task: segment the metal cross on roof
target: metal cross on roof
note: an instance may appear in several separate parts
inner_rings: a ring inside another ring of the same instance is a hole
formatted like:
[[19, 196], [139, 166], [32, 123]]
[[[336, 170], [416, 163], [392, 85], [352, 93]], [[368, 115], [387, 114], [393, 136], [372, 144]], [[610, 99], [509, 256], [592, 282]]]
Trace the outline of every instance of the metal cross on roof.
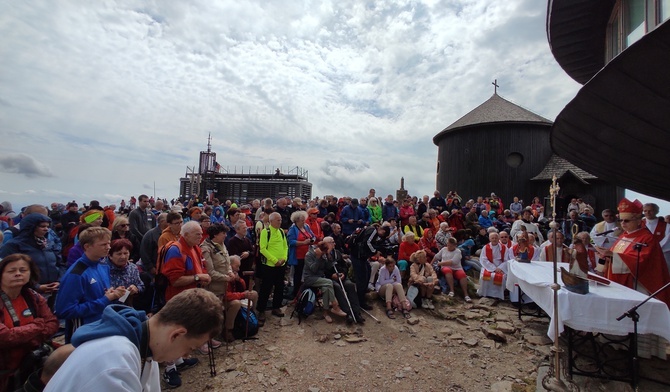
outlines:
[[497, 79], [495, 79], [494, 82], [491, 83], [494, 85], [494, 94], [497, 94], [497, 89], [499, 86], [497, 83]]

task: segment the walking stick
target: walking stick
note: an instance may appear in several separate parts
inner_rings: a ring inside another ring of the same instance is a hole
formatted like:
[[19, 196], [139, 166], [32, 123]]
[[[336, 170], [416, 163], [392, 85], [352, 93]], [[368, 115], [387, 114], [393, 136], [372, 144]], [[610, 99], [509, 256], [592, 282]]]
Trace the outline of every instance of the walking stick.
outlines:
[[378, 323], [380, 323], [382, 322], [366, 310], [362, 308], [360, 309], [364, 312], [374, 320]]
[[208, 351], [208, 355], [210, 371], [210, 375], [211, 377], [215, 377], [217, 373], [216, 371], [216, 367], [214, 355], [214, 352], [212, 344], [212, 340], [210, 338], [207, 343]]
[[354, 320], [355, 323], [359, 323], [355, 315], [349, 299], [346, 291], [336, 265], [337, 261], [333, 260], [333, 267], [338, 277], [339, 283], [344, 295], [348, 305], [351, 315]]
[[[241, 340], [245, 341], [248, 340], [252, 340], [259, 339], [256, 337], [249, 337], [248, 334], [249, 326], [249, 322], [251, 307], [252, 303], [251, 298], [247, 298], [247, 312], [245, 332], [245, 337]], [[250, 276], [249, 283], [249, 291], [250, 293], [253, 289], [254, 281], [253, 277], [254, 273], [254, 271], [244, 271], [242, 276]]]

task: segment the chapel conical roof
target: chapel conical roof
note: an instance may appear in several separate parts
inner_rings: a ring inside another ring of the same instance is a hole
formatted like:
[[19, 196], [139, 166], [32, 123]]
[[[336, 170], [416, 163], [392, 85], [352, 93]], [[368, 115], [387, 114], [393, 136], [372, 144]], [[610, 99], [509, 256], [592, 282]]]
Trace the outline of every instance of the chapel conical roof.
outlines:
[[506, 123], [540, 124], [549, 126], [553, 125], [551, 121], [503, 98], [495, 92], [489, 99], [481, 104], [437, 134], [433, 139], [434, 143], [437, 145], [439, 140], [446, 134], [460, 129], [487, 124]]

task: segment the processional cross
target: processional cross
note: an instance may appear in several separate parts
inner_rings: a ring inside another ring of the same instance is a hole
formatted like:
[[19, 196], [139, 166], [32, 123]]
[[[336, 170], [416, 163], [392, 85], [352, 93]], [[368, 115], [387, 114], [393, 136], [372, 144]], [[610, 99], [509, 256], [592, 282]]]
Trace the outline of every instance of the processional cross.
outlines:
[[[579, 391], [579, 387], [571, 380], [566, 380], [567, 384], [561, 378], [561, 356], [562, 350], [559, 343], [558, 313], [559, 303], [558, 292], [561, 286], [558, 282], [557, 269], [557, 246], [554, 246], [553, 263], [553, 284], [550, 286], [553, 291], [553, 309], [554, 331], [554, 345], [551, 349], [554, 355], [554, 359], [550, 364], [547, 374], [543, 377], [542, 384], [545, 389], [551, 391]], [[556, 175], [552, 176], [552, 183], [549, 189], [550, 197], [550, 203], [552, 210], [552, 222], [549, 224], [552, 230], [551, 235], [553, 235], [553, 243], [556, 244], [556, 236], [559, 226], [556, 220], [556, 201], [561, 187], [558, 185]]]

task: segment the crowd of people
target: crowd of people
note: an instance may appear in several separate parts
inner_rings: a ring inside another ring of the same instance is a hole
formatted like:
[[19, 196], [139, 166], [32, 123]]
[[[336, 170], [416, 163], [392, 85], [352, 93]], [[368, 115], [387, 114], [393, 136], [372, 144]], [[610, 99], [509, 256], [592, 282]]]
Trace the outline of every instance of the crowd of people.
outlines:
[[[160, 315], [153, 328], [168, 331], [164, 324], [179, 318], [185, 346], [205, 353], [235, 339], [234, 320], [243, 306], [258, 313], [258, 323], [262, 328], [267, 316], [284, 317], [284, 307], [309, 287], [320, 293], [324, 320], [329, 323], [339, 318], [347, 323], [365, 323], [366, 312], [373, 308], [367, 292], [377, 292], [389, 318], [409, 317], [414, 308], [434, 309], [433, 295], [461, 296], [465, 302], [471, 302], [470, 281], [477, 280], [478, 295], [518, 302], [515, 293], [505, 291], [509, 261], [564, 261], [641, 291], [651, 292], [667, 282], [670, 257], [670, 217], [658, 218], [658, 205], [622, 200], [616, 211], [606, 208], [597, 219], [592, 208], [579, 199], [569, 201], [565, 218], [551, 223], [538, 196], [527, 206], [516, 196], [507, 208], [495, 193], [466, 200], [455, 192], [396, 200], [391, 194], [382, 200], [372, 188], [365, 197], [328, 197], [309, 200], [285, 197], [238, 203], [216, 199], [160, 200], [144, 195], [104, 207], [94, 200], [80, 208], [77, 202], [27, 206], [17, 213], [9, 202], [0, 203], [2, 295], [0, 333], [0, 348], [10, 353], [0, 361], [0, 391], [31, 382], [25, 363], [31, 352], [62, 332], [67, 346], [84, 346], [82, 342], [113, 340], [110, 331], [96, 335], [90, 326], [119, 324], [118, 317], [130, 323], [120, 335], [126, 336], [146, 361], [147, 354], [142, 329], [148, 315]], [[199, 360], [178, 349], [158, 356], [165, 363], [161, 376], [168, 389], [181, 386], [181, 371], [196, 365]], [[208, 319], [193, 332], [186, 327], [194, 323], [173, 313], [185, 304], [170, 305], [176, 300], [188, 303], [205, 292], [208, 315], [218, 309], [217, 327]], [[648, 245], [642, 251], [639, 276], [633, 276], [635, 257], [629, 243], [639, 241]], [[157, 383], [158, 369], [154, 361], [147, 380], [141, 373], [137, 383]], [[65, 375], [54, 377], [64, 386], [77, 368], [63, 366]], [[59, 363], [78, 351], [71, 348]], [[658, 297], [670, 305], [670, 296], [663, 294]], [[219, 306], [212, 308], [211, 297]]]

